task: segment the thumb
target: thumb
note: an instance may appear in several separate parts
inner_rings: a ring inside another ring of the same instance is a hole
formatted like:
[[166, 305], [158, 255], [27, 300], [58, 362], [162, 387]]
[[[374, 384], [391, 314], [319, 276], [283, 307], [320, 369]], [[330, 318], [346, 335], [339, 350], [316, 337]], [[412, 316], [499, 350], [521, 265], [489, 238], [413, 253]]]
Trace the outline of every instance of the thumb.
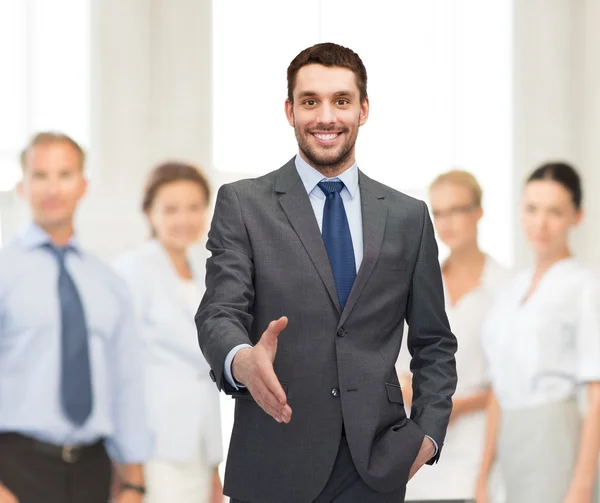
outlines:
[[261, 341], [268, 343], [276, 343], [277, 339], [279, 335], [287, 326], [288, 322], [288, 317], [283, 316], [278, 319], [271, 322], [261, 337]]

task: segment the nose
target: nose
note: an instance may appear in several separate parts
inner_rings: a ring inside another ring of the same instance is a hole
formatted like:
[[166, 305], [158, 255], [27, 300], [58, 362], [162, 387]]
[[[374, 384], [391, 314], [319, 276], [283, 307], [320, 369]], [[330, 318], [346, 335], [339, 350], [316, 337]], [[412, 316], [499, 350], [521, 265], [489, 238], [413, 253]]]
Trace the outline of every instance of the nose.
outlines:
[[331, 104], [324, 102], [320, 108], [319, 106], [319, 111], [317, 119], [319, 124], [322, 124], [328, 126], [335, 123], [335, 111]]
[[51, 196], [55, 196], [59, 194], [60, 190], [60, 182], [57, 178], [53, 178], [48, 181], [47, 188], [48, 194]]
[[537, 230], [542, 230], [546, 227], [547, 223], [547, 219], [545, 215], [540, 212], [536, 217], [533, 222], [534, 226]]

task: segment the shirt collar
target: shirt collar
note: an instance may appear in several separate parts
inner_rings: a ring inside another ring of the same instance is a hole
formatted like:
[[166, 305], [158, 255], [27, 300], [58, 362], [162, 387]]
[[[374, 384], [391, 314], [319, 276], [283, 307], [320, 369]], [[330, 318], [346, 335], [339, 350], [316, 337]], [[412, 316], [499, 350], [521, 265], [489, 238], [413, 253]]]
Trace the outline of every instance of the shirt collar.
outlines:
[[[27, 249], [29, 250], [41, 247], [52, 243], [50, 236], [38, 225], [35, 222], [31, 221], [22, 228], [19, 234], [21, 244]], [[77, 238], [74, 234], [69, 241], [67, 246], [75, 251], [79, 254], [82, 252], [81, 247]]]
[[324, 180], [339, 180], [343, 182], [350, 195], [351, 200], [355, 197], [359, 189], [358, 167], [356, 161], [352, 166], [336, 177], [329, 179], [325, 177], [318, 171], [307, 163], [300, 155], [296, 155], [295, 160], [296, 169], [307, 192], [309, 194], [314, 190], [318, 183]]

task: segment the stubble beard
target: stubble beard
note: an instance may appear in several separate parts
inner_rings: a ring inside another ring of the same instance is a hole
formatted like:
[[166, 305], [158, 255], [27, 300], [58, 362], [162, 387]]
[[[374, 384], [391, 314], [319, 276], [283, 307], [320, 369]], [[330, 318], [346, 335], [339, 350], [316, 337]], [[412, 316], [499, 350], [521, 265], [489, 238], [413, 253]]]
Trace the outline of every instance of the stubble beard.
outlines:
[[[323, 155], [310, 145], [308, 139], [311, 133], [300, 131], [295, 127], [295, 133], [300, 150], [310, 165], [319, 171], [326, 177], [332, 177], [339, 173], [354, 153], [354, 149], [358, 133], [358, 124], [353, 136], [348, 136], [349, 130], [344, 128], [342, 132], [346, 137], [344, 142], [336, 152], [327, 152]], [[331, 132], [331, 129], [321, 128], [312, 131]]]

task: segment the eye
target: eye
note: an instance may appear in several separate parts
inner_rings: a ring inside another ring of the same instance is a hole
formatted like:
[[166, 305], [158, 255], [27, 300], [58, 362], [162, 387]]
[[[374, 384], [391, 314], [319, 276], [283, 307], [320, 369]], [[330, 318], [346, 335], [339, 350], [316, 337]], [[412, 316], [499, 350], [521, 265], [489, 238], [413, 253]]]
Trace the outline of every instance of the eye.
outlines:
[[307, 100], [303, 103], [307, 106], [311, 107], [317, 104], [315, 100]]
[[350, 103], [349, 102], [347, 99], [338, 99], [336, 102], [336, 104], [340, 106], [344, 106]]

